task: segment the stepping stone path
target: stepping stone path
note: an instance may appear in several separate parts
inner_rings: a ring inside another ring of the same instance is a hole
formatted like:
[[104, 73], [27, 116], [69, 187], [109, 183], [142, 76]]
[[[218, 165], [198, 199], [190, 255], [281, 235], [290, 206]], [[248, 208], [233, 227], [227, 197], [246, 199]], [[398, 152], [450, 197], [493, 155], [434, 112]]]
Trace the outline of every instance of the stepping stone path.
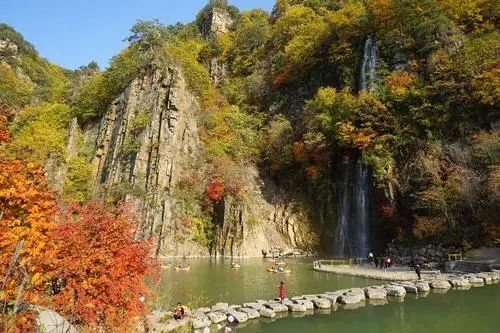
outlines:
[[[388, 296], [394, 296], [390, 301], [403, 302], [407, 293], [419, 294], [425, 297], [431, 288], [436, 293], [446, 293], [450, 288], [461, 289], [468, 289], [472, 286], [483, 286], [487, 284], [500, 282], [500, 271], [495, 270], [491, 272], [446, 274], [433, 276], [428, 280], [390, 282], [386, 285], [346, 289], [318, 294], [305, 295], [284, 299], [282, 303], [276, 300], [258, 300], [240, 305], [228, 305], [228, 303], [217, 303], [212, 308], [204, 307], [195, 310], [189, 319], [189, 310], [186, 318], [180, 321], [171, 320], [153, 323], [154, 330], [164, 332], [170, 332], [181, 329], [185, 329], [189, 325], [197, 332], [214, 329], [211, 325], [216, 325], [217, 330], [223, 329], [227, 322], [242, 323], [262, 317], [264, 321], [274, 318], [284, 318], [289, 311], [293, 317], [300, 317], [317, 313], [330, 313], [340, 306], [347, 310], [353, 310], [366, 305], [366, 299], [370, 300], [367, 304], [376, 305], [383, 305], [388, 303]], [[164, 312], [162, 316], [170, 316], [169, 312]], [[159, 319], [159, 315], [155, 313], [154, 318]]]

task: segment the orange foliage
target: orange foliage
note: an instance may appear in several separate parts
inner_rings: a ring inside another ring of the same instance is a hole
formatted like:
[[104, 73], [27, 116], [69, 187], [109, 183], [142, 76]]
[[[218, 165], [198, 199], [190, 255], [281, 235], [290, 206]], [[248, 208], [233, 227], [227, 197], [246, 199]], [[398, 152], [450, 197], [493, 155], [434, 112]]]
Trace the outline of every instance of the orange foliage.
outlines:
[[305, 148], [305, 143], [303, 142], [295, 142], [294, 144], [293, 151], [293, 155], [296, 161], [303, 163], [305, 163], [307, 162], [309, 158], [307, 152]]
[[11, 138], [11, 135], [8, 126], [8, 117], [12, 115], [14, 112], [14, 110], [10, 108], [0, 99], [0, 143], [9, 142]]
[[206, 193], [209, 199], [215, 203], [220, 203], [224, 196], [225, 190], [224, 184], [221, 180], [215, 179], [208, 185], [206, 189]]
[[143, 279], [154, 270], [154, 262], [151, 256], [152, 251], [151, 244], [147, 241], [133, 239], [138, 223], [134, 210], [127, 203], [115, 209], [108, 209], [99, 203], [91, 203], [84, 207], [73, 205], [60, 214], [61, 224], [56, 231], [57, 245], [57, 267], [52, 273], [53, 277], [61, 281], [62, 287], [56, 291], [54, 298], [56, 309], [74, 323], [85, 324], [97, 330], [127, 332], [130, 328], [135, 317], [145, 315], [145, 305], [138, 299], [148, 292]]
[[[45, 285], [49, 278], [47, 273], [52, 265], [55, 251], [51, 233], [56, 226], [52, 218], [55, 211], [56, 205], [54, 198], [46, 182], [42, 168], [38, 167], [33, 164], [5, 157], [0, 154], [0, 277], [6, 280], [6, 285], [2, 287], [3, 282], [0, 280], [0, 289], [4, 289], [0, 295], [0, 299], [7, 303], [15, 300], [20, 290], [24, 289], [20, 296], [19, 302], [34, 303], [40, 303], [44, 297]], [[13, 318], [11, 325], [22, 331], [28, 331], [28, 314], [23, 313]], [[18, 258], [12, 262], [17, 246], [21, 247]], [[0, 330], [7, 321], [0, 318]], [[0, 317], [5, 315], [14, 309], [8, 309], [8, 312], [0, 313]]]
[[436, 235], [440, 234], [444, 229], [444, 225], [443, 221], [439, 220], [440, 219], [424, 216], [415, 216], [415, 222], [413, 228], [413, 232], [414, 236], [420, 239], [429, 238]]
[[415, 74], [403, 71], [401, 72], [392, 72], [386, 79], [386, 83], [389, 90], [392, 94], [400, 96], [406, 94], [414, 82], [415, 80]]

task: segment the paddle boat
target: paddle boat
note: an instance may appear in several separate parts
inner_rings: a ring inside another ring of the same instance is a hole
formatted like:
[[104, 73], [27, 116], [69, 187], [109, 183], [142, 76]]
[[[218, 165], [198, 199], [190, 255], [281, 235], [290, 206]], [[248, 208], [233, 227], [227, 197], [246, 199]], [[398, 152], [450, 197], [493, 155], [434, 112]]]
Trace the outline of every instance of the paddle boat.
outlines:
[[178, 265], [180, 266], [176, 266], [175, 269], [177, 271], [188, 271], [190, 270], [190, 266], [188, 265], [186, 266], [182, 265]]
[[235, 269], [239, 269], [241, 266], [238, 262], [234, 262], [231, 264], [231, 268]]
[[287, 274], [291, 273], [291, 270], [288, 269], [285, 263], [281, 261], [281, 262], [275, 264], [266, 271], [271, 272], [278, 273]]
[[162, 263], [161, 266], [162, 269], [167, 270], [170, 268], [170, 263]]

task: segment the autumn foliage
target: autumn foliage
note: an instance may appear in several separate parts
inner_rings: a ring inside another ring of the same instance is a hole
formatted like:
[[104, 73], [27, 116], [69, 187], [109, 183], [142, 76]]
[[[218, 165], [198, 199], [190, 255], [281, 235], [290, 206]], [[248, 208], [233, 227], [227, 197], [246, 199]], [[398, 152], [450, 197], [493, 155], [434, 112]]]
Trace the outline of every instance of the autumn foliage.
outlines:
[[221, 180], [215, 179], [208, 185], [206, 189], [206, 193], [209, 199], [213, 201], [215, 203], [219, 203], [222, 199], [224, 196], [225, 189], [224, 184]]
[[134, 239], [134, 234], [137, 223], [137, 219], [131, 206], [126, 204], [114, 209], [105, 208], [102, 204], [95, 202], [83, 207], [74, 204], [60, 214], [61, 225], [57, 229], [55, 235], [57, 242], [56, 268], [52, 274], [54, 278], [61, 279], [63, 287], [54, 296], [56, 308], [74, 323], [126, 332], [134, 317], [144, 315], [145, 308], [143, 303], [139, 300], [140, 296], [147, 293], [143, 278], [152, 272], [153, 265], [149, 242]]

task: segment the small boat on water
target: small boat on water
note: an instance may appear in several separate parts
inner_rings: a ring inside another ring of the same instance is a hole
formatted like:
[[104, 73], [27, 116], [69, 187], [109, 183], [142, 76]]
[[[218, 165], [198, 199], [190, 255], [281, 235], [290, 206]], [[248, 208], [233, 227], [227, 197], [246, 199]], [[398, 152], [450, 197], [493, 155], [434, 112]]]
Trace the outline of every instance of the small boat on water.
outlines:
[[291, 270], [288, 269], [286, 265], [287, 264], [282, 261], [276, 263], [266, 271], [271, 272], [278, 273], [287, 274], [291, 273]]
[[236, 263], [232, 263], [231, 266], [231, 268], [236, 269], [242, 268], [241, 267], [241, 265], [240, 264], [235, 262]]
[[189, 265], [185, 266], [181, 265], [180, 266], [176, 266], [175, 269], [175, 271], [188, 271], [190, 270], [190, 266]]
[[163, 263], [165, 264], [161, 264], [161, 268], [165, 270], [168, 270], [170, 268], [170, 264], [168, 263]]

